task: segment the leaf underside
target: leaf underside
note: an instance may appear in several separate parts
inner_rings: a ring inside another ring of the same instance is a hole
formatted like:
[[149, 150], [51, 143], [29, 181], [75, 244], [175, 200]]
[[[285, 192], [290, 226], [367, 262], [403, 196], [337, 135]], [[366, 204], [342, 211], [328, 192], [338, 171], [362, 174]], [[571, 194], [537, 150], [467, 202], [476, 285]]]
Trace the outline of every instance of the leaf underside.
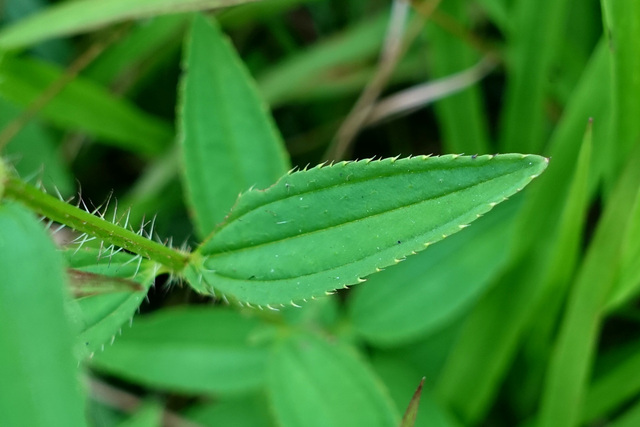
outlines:
[[269, 307], [317, 297], [362, 281], [364, 277], [393, 264], [456, 232], [526, 185], [546, 168], [548, 160], [536, 155], [505, 154], [501, 155], [468, 156], [450, 155], [437, 157], [423, 156], [400, 159], [394, 158], [337, 163], [287, 175], [267, 190], [253, 190], [241, 195], [231, 212], [194, 254], [193, 261], [186, 271], [187, 279], [196, 290], [206, 293], [220, 292], [243, 302]]

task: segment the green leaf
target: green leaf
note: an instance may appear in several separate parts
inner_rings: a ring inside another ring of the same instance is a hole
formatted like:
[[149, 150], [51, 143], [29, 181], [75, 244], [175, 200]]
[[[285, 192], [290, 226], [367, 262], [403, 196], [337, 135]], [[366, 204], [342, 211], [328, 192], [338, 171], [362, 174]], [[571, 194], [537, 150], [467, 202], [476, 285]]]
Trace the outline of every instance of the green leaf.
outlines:
[[92, 0], [77, 0], [58, 4], [18, 22], [0, 31], [0, 48], [7, 49], [21, 48], [47, 39], [81, 33], [122, 21], [144, 18], [157, 15], [226, 7], [247, 2], [252, 0], [103, 0], [98, 3]]
[[184, 65], [186, 73], [182, 83], [180, 124], [184, 156], [186, 188], [199, 234], [204, 237], [223, 219], [241, 192], [253, 187], [267, 188], [288, 170], [289, 164], [284, 146], [265, 105], [258, 96], [253, 81], [232, 47], [215, 24], [201, 16], [195, 16], [186, 45]]
[[288, 337], [276, 346], [270, 359], [268, 370], [268, 390], [273, 410], [281, 427], [309, 426], [355, 427], [398, 426], [399, 418], [394, 407], [383, 386], [358, 356], [348, 347], [337, 342], [329, 342], [309, 334], [297, 334]]
[[150, 66], [158, 57], [162, 58], [163, 51], [175, 41], [178, 45], [188, 21], [188, 14], [177, 14], [158, 17], [141, 22], [116, 43], [112, 44], [83, 71], [83, 75], [98, 83], [105, 85], [114, 84], [121, 88], [123, 81], [129, 82], [132, 78], [139, 78], [140, 74], [147, 74]]
[[[607, 87], [599, 82], [607, 81], [609, 74], [606, 45], [602, 43], [594, 52], [592, 59], [572, 97], [550, 143], [550, 156], [553, 160], [552, 165], [541, 178], [539, 183], [528, 192], [519, 221], [519, 229], [515, 243], [513, 259], [504, 275], [471, 311], [462, 329], [460, 336], [442, 373], [438, 387], [439, 397], [458, 413], [463, 421], [468, 424], [477, 423], [488, 409], [512, 360], [529, 322], [534, 321], [533, 314], [539, 306], [537, 300], [542, 297], [540, 276], [549, 265], [548, 258], [552, 247], [556, 245], [562, 209], [566, 202], [572, 175], [575, 169], [586, 124], [591, 114], [599, 125], [595, 125], [594, 134], [595, 145], [608, 143], [608, 134], [599, 132], [608, 129], [604, 124], [609, 116]], [[598, 174], [590, 177], [593, 182], [597, 182]], [[469, 363], [469, 358], [477, 361], [473, 364]]]
[[530, 274], [523, 282], [535, 281], [540, 296], [535, 303], [529, 302], [529, 306], [533, 306], [531, 331], [528, 332], [521, 351], [528, 363], [522, 379], [519, 380], [519, 391], [517, 399], [522, 406], [534, 407], [537, 403], [549, 357], [552, 352], [553, 344], [558, 322], [578, 264], [583, 246], [583, 235], [590, 203], [589, 188], [590, 167], [592, 154], [592, 123], [589, 122], [566, 197], [564, 197], [565, 203], [558, 217], [557, 231], [547, 240], [551, 243], [544, 250], [546, 259], [538, 265], [534, 259], [532, 264], [537, 264], [537, 273]]
[[617, 142], [603, 147], [612, 157], [607, 169], [606, 180], [609, 187], [613, 185], [630, 152], [638, 140], [640, 133], [640, 123], [637, 119], [640, 114], [640, 82], [637, 71], [640, 67], [640, 59], [637, 42], [640, 38], [640, 2], [633, 0], [601, 0], [601, 4], [605, 26], [604, 31], [607, 36], [611, 58], [612, 87], [608, 87], [612, 94], [612, 114], [615, 125], [610, 138]]
[[281, 17], [291, 10], [295, 10], [299, 8], [321, 0], [271, 0], [267, 1], [259, 1], [246, 3], [239, 7], [226, 9], [224, 14], [220, 14], [219, 21], [223, 27], [235, 29], [241, 27], [254, 25], [257, 23], [268, 22], [276, 17]]
[[[483, 110], [483, 99], [478, 86], [474, 85], [460, 92], [446, 97], [435, 104], [435, 109], [443, 139], [444, 149], [448, 152], [456, 152], [475, 153], [484, 154], [490, 152], [489, 139], [487, 129], [486, 114]], [[457, 34], [452, 34], [451, 29], [445, 29], [435, 25], [430, 25], [427, 33], [432, 47], [427, 50], [432, 71], [432, 78], [441, 78], [461, 71], [476, 64], [480, 59], [480, 55], [476, 52]], [[468, 3], [464, 0], [450, 0], [442, 3], [438, 10], [454, 18], [462, 28], [468, 31], [469, 24]]]
[[559, 51], [560, 42], [568, 14], [570, 1], [566, 0], [523, 0], [512, 4], [512, 22], [507, 55], [510, 70], [504, 109], [503, 129], [500, 147], [505, 151], [522, 150], [529, 152], [539, 152], [546, 141], [546, 121], [544, 104], [554, 59]]
[[123, 331], [122, 335], [110, 346], [93, 357], [91, 365], [98, 370], [149, 386], [185, 393], [234, 393], [254, 389], [263, 383], [267, 352], [256, 341], [259, 324], [256, 319], [246, 317], [235, 311], [213, 308], [184, 308], [163, 311], [135, 319], [132, 327]]
[[64, 262], [40, 224], [31, 214], [19, 205], [3, 203], [0, 207], [0, 349], [0, 376], [2, 383], [0, 390], [0, 411], [3, 426], [50, 426], [54, 424], [63, 426], [84, 426], [84, 403], [79, 380], [77, 363], [72, 354], [72, 332], [64, 310], [65, 291]]
[[398, 344], [429, 334], [458, 315], [477, 299], [505, 265], [509, 255], [514, 228], [514, 215], [519, 204], [510, 203], [480, 219], [470, 227], [430, 248], [418, 255], [370, 277], [366, 285], [355, 289], [350, 299], [350, 316], [357, 331], [370, 341], [380, 345]]
[[74, 350], [77, 358], [81, 359], [103, 349], [105, 345], [112, 343], [120, 333], [124, 324], [128, 324], [136, 313], [155, 277], [157, 269], [154, 264], [121, 252], [112, 256], [106, 256], [100, 257], [98, 249], [84, 249], [79, 251], [69, 250], [65, 253], [70, 266], [79, 271], [103, 275], [107, 280], [110, 276], [115, 279], [124, 278], [134, 281], [142, 287], [141, 291], [111, 293], [91, 296], [68, 302], [69, 312], [73, 315], [72, 319], [77, 331]]
[[[78, 130], [91, 134], [124, 149], [145, 154], [156, 154], [169, 145], [173, 137], [173, 131], [166, 123], [138, 109], [126, 100], [118, 99], [101, 87], [86, 79], [77, 78], [69, 84], [39, 112], [42, 117], [65, 129]], [[0, 94], [13, 103], [26, 107], [63, 74], [62, 70], [50, 64], [32, 59], [24, 59], [5, 55], [0, 62]]]
[[220, 291], [241, 301], [262, 305], [281, 304], [308, 299], [363, 281], [364, 277], [395, 263], [437, 241], [460, 230], [499, 203], [522, 188], [545, 169], [548, 160], [534, 155], [509, 154], [493, 156], [464, 156], [450, 155], [439, 157], [423, 156], [398, 160], [394, 158], [374, 161], [343, 162], [287, 175], [265, 191], [252, 190], [242, 195], [228, 217], [200, 247], [186, 270], [191, 285], [201, 292]]
[[635, 297], [640, 291], [640, 197], [636, 199], [630, 218], [630, 222], [627, 226], [623, 236], [625, 236], [621, 252], [621, 263], [620, 268], [614, 289], [607, 304], [608, 311], [620, 306]]
[[614, 284], [615, 276], [619, 266], [623, 235], [619, 232], [621, 224], [627, 224], [636, 198], [640, 196], [640, 170], [637, 166], [640, 161], [640, 143], [630, 157], [599, 223], [575, 282], [572, 292], [568, 299], [567, 306], [546, 376], [539, 422], [540, 427], [561, 425], [572, 426], [578, 422], [578, 406], [584, 395], [590, 366], [596, 350], [596, 342], [605, 305]]

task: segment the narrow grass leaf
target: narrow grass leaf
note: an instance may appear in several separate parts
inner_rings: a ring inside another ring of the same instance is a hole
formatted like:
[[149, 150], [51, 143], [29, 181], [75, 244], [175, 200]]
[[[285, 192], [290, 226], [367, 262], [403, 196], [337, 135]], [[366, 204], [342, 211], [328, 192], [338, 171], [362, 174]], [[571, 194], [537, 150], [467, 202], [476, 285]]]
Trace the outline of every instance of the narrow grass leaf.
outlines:
[[381, 345], [399, 344], [428, 334], [459, 315], [477, 299], [509, 260], [509, 253], [514, 230], [514, 218], [520, 203], [509, 203], [501, 206], [461, 232], [429, 248], [420, 254], [370, 277], [365, 285], [355, 288], [349, 299], [350, 317], [357, 331], [369, 341]]
[[229, 42], [216, 24], [201, 16], [195, 16], [186, 44], [184, 61], [185, 75], [182, 82], [180, 126], [181, 130], [187, 192], [199, 235], [204, 237], [223, 219], [241, 192], [255, 186], [262, 189], [271, 185], [290, 168], [284, 145], [263, 101], [259, 98], [253, 81]]
[[640, 292], [640, 197], [635, 202], [632, 213], [630, 216], [630, 222], [626, 230], [621, 253], [621, 263], [620, 268], [614, 289], [607, 303], [607, 310], [609, 311], [628, 302]]
[[[438, 118], [440, 130], [443, 137], [444, 150], [448, 152], [475, 154], [483, 154], [491, 152], [489, 142], [486, 119], [483, 110], [483, 99], [478, 87], [474, 85], [463, 91], [444, 98], [435, 104], [435, 110]], [[477, 63], [480, 57], [463, 39], [436, 25], [430, 25], [427, 29], [431, 47], [428, 51], [433, 78], [440, 78], [463, 71]], [[464, 29], [469, 18], [466, 14], [468, 5], [466, 1], [456, 0], [443, 2], [438, 9], [452, 18]]]
[[32, 214], [17, 204], [1, 203], [0, 208], [0, 349], [0, 376], [2, 383], [0, 390], [0, 411], [3, 426], [51, 426], [54, 419], [56, 425], [85, 426], [84, 405], [78, 373], [77, 363], [72, 354], [72, 331], [65, 312], [64, 305], [66, 290], [63, 259], [41, 226]]
[[[478, 303], [463, 326], [460, 338], [452, 351], [442, 374], [437, 388], [440, 398], [456, 411], [466, 423], [476, 422], [482, 418], [491, 404], [517, 348], [522, 335], [537, 305], [531, 302], [542, 296], [540, 275], [545, 268], [543, 263], [555, 233], [571, 180], [585, 127], [589, 117], [593, 117], [596, 123], [594, 130], [595, 146], [600, 142], [605, 143], [607, 134], [600, 131], [608, 129], [604, 124], [609, 116], [607, 108], [609, 95], [607, 86], [600, 83], [608, 81], [609, 75], [607, 46], [602, 42], [595, 52], [550, 142], [550, 154], [553, 159], [552, 165], [526, 198], [519, 222], [519, 229], [513, 250], [513, 259], [504, 275]], [[468, 364], [469, 357], [477, 360], [475, 364]], [[597, 172], [590, 182], [597, 182]]]
[[527, 152], [540, 152], [545, 145], [546, 139], [547, 120], [545, 114], [544, 104], [547, 93], [547, 83], [552, 69], [553, 61], [559, 48], [559, 43], [566, 20], [570, 2], [566, 0], [525, 0], [512, 4], [514, 23], [511, 27], [509, 49], [507, 56], [510, 71], [503, 114], [501, 141], [500, 148], [505, 151], [521, 150]]
[[259, 323], [257, 319], [245, 317], [236, 311], [207, 307], [203, 308], [186, 308], [167, 310], [135, 319], [132, 327], [124, 330], [119, 338], [102, 352], [96, 353], [91, 362], [91, 367], [121, 378], [148, 386], [184, 393], [237, 393], [254, 389], [263, 384], [268, 352], [255, 340]]
[[[86, 79], [77, 78], [70, 83], [39, 112], [40, 116], [64, 129], [86, 132], [98, 138], [111, 143], [123, 149], [143, 154], [157, 154], [167, 147], [173, 138], [173, 130], [164, 122], [140, 110], [128, 101], [116, 98], [105, 89]], [[62, 70], [50, 64], [33, 59], [26, 59], [5, 55], [0, 61], [0, 95], [15, 104], [27, 107], [45, 90], [63, 74]]]
[[633, 0], [601, 0], [605, 29], [609, 44], [611, 57], [613, 106], [612, 112], [615, 125], [611, 138], [617, 143], [602, 147], [612, 156], [606, 175], [608, 187], [612, 187], [631, 150], [637, 142], [640, 135], [640, 123], [637, 119], [640, 115], [640, 80], [636, 71], [640, 68], [640, 59], [637, 42], [640, 38], [640, 2]]
[[637, 145], [623, 172], [600, 221], [583, 263], [578, 273], [575, 285], [569, 298], [565, 314], [547, 373], [541, 406], [539, 422], [540, 427], [561, 425], [572, 426], [577, 424], [579, 415], [579, 404], [584, 395], [590, 367], [596, 349], [595, 347], [606, 300], [612, 289], [618, 267], [623, 234], [619, 232], [621, 224], [627, 224], [636, 198], [640, 196], [640, 170], [637, 166], [640, 161], [640, 145]]
[[162, 53], [175, 39], [180, 39], [188, 21], [188, 14], [159, 16], [137, 25], [116, 43], [112, 44], [83, 71], [83, 76], [103, 85], [112, 85], [121, 87], [123, 82], [148, 73], [149, 64], [157, 57], [162, 57]]
[[313, 91], [317, 84], [318, 80], [336, 79], [345, 74], [345, 70], [357, 69], [362, 62], [375, 58], [383, 42], [385, 31], [389, 18], [386, 13], [366, 20], [345, 30], [340, 33], [320, 42], [312, 47], [290, 57], [269, 69], [257, 78], [260, 90], [267, 102], [273, 107], [303, 96], [309, 91]]
[[528, 365], [520, 382], [520, 391], [516, 399], [522, 407], [533, 409], [538, 401], [549, 356], [552, 352], [554, 337], [562, 311], [583, 246], [583, 234], [590, 204], [589, 191], [589, 182], [592, 152], [592, 123], [589, 122], [578, 157], [574, 173], [565, 200], [565, 204], [560, 213], [556, 232], [554, 233], [553, 244], [546, 248], [546, 259], [535, 278], [540, 295], [533, 310], [531, 330], [523, 344], [523, 353]]
[[373, 374], [368, 366], [348, 347], [338, 342], [328, 342], [318, 337], [308, 334], [293, 334], [275, 346], [268, 367], [268, 392], [273, 410], [279, 425], [283, 427], [305, 426], [312, 427], [328, 426], [339, 427], [367, 426], [372, 427], [396, 427], [399, 422], [399, 417], [383, 386]]
[[3, 29], [0, 33], [0, 48], [7, 49], [21, 48], [47, 39], [66, 36], [89, 31], [118, 22], [149, 17], [159, 15], [227, 7], [256, 0], [103, 0], [98, 3], [92, 0], [76, 0], [55, 5]]
[[[42, 11], [51, 3], [46, 0], [4, 0], [3, 7], [2, 22], [3, 26], [7, 26], [23, 19], [31, 15]], [[73, 46], [70, 40], [57, 39], [45, 41], [31, 47], [31, 52], [37, 57], [51, 62], [60, 64], [67, 63], [71, 58], [73, 54]]]
[[[140, 263], [131, 255], [120, 252], [114, 255], [105, 254], [101, 258], [99, 250], [88, 248], [77, 251], [73, 248], [65, 252], [69, 265], [78, 271], [115, 279], [125, 279], [138, 285], [142, 289], [105, 294], [93, 295], [68, 302], [68, 310], [72, 315], [72, 319], [77, 332], [74, 349], [77, 358], [82, 359], [102, 350], [105, 345], [113, 344], [116, 337], [120, 335], [124, 326], [128, 326], [134, 315], [138, 310], [155, 278], [155, 269], [153, 264], [145, 260]], [[99, 281], [95, 286], [102, 287], [109, 284], [108, 279], [106, 284]]]
[[506, 154], [493, 156], [466, 156], [450, 155], [438, 157], [391, 158], [374, 161], [343, 162], [286, 175], [266, 191], [253, 190], [242, 195], [227, 218], [199, 248], [186, 271], [192, 286], [202, 292], [220, 291], [241, 301], [262, 305], [280, 304], [309, 299], [362, 281], [364, 277], [396, 263], [459, 230], [526, 185], [546, 168], [547, 159], [535, 155]]
[[279, 17], [283, 16], [288, 12], [305, 6], [311, 3], [317, 2], [321, 0], [269, 0], [267, 1], [260, 1], [244, 3], [242, 6], [233, 8], [226, 9], [223, 13], [219, 14], [219, 22], [225, 28], [237, 28], [262, 22], [267, 22], [275, 17]]

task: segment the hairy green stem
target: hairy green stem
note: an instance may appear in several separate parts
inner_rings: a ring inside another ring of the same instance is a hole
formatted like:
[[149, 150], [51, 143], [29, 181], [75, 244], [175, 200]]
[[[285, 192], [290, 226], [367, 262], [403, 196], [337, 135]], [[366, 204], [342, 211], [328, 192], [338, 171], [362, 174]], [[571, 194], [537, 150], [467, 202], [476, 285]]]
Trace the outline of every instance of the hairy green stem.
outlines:
[[108, 243], [118, 246], [162, 264], [175, 272], [179, 272], [187, 265], [189, 258], [188, 254], [170, 248], [135, 233], [120, 226], [111, 223], [101, 218], [49, 195], [29, 184], [15, 177], [8, 177], [5, 182], [5, 197], [19, 201], [37, 213], [62, 224], [100, 239]]

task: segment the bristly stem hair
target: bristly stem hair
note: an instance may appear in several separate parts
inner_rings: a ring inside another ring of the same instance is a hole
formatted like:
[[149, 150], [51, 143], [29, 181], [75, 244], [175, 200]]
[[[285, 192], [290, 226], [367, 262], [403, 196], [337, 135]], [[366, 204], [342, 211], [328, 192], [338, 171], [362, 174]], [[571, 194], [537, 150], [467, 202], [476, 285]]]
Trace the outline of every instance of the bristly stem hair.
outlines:
[[43, 192], [18, 178], [9, 176], [5, 181], [5, 197], [17, 200], [39, 214], [76, 230], [87, 234], [157, 262], [176, 272], [182, 271], [189, 261], [189, 254], [170, 248], [88, 212], [58, 199]]

